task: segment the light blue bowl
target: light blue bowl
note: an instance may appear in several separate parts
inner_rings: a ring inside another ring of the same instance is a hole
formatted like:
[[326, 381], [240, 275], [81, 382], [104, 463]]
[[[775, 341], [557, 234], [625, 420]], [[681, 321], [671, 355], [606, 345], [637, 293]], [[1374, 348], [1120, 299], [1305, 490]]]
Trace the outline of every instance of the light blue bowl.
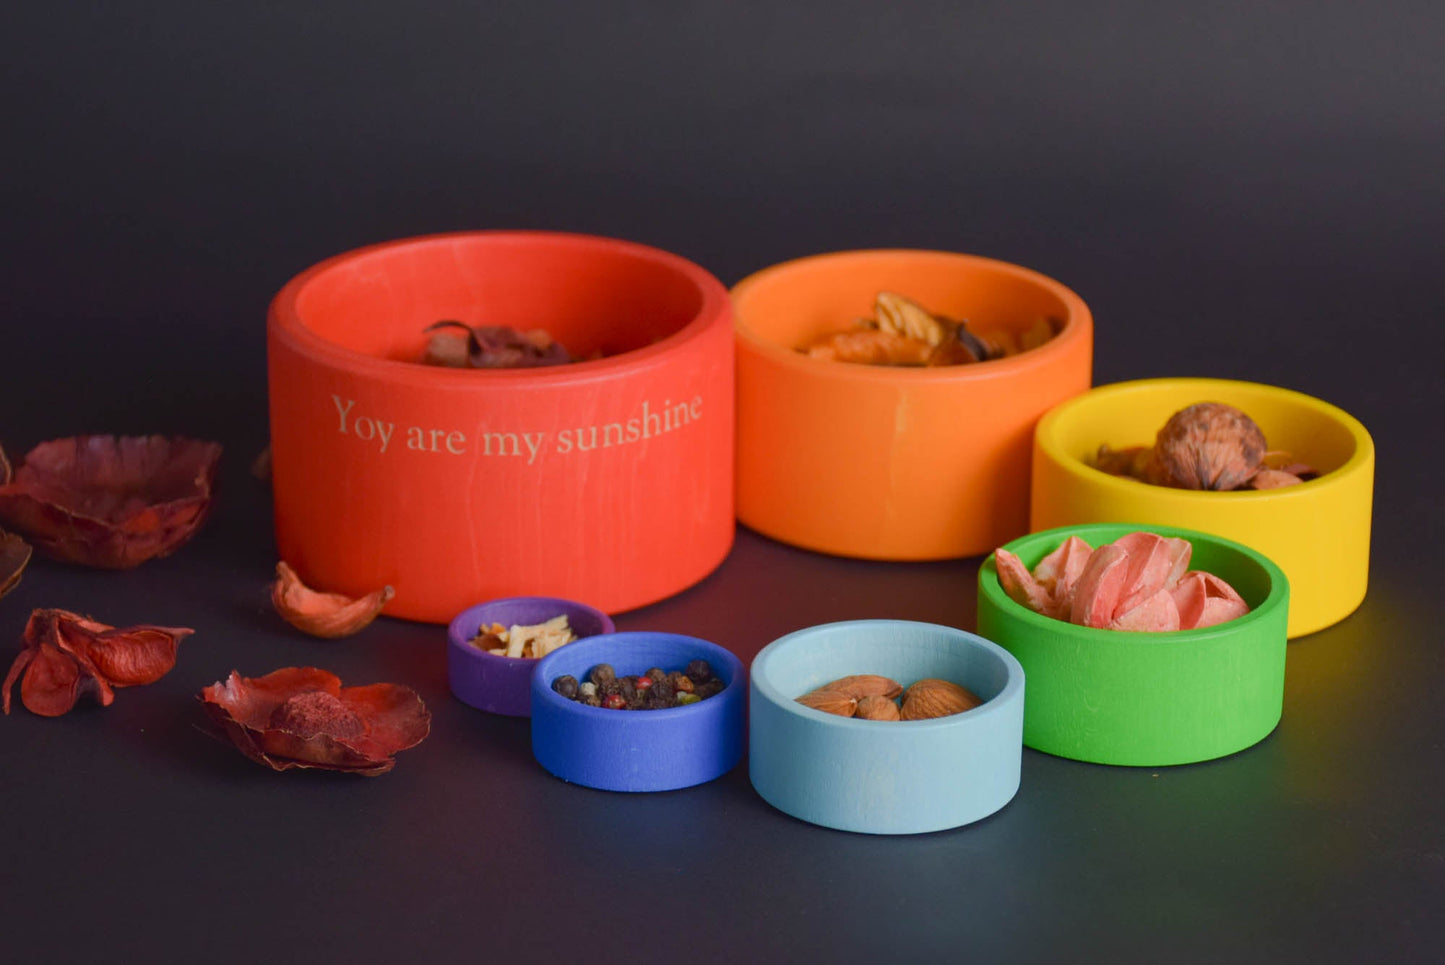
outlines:
[[[995, 813], [1012, 799], [1019, 788], [1025, 679], [1019, 662], [1003, 648], [972, 633], [940, 625], [894, 620], [866, 620], [815, 626], [784, 636], [762, 649], [750, 669], [749, 763], [752, 786], [772, 806], [804, 821], [836, 829], [877, 834], [913, 834], [960, 827]], [[954, 716], [918, 721], [887, 722], [845, 718], [802, 706], [795, 698], [823, 684], [851, 674], [881, 674], [906, 686], [922, 678], [943, 678], [966, 687], [985, 701], [981, 706]]]

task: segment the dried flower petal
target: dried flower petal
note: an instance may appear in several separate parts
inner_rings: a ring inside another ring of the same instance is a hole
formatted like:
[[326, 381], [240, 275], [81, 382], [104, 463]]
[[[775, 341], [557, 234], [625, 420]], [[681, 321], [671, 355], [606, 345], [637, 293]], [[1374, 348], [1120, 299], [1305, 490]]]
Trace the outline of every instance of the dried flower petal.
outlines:
[[40, 552], [55, 559], [106, 568], [131, 568], [151, 558], [170, 554], [192, 536], [208, 516], [212, 501], [214, 480], [221, 449], [218, 444], [182, 438], [148, 437], [81, 436], [42, 443], [29, 452], [7, 485], [0, 486], [0, 522], [27, 538]]
[[343, 689], [340, 679], [324, 669], [288, 667], [257, 678], [246, 678], [233, 671], [227, 680], [206, 687], [200, 694], [207, 711], [244, 755], [277, 771], [311, 768], [351, 772], [371, 777], [394, 768], [394, 753], [417, 745], [429, 734], [430, 716], [417, 692], [406, 686], [384, 683]]
[[341, 594], [316, 591], [307, 587], [289, 565], [282, 561], [276, 567], [277, 578], [272, 587], [272, 601], [277, 612], [291, 625], [311, 635], [324, 638], [338, 638], [356, 633], [372, 622], [394, 595], [393, 587], [387, 586], [358, 598], [349, 597]]
[[179, 641], [194, 632], [190, 629], [142, 625], [118, 629], [61, 609], [35, 609], [28, 620], [23, 636], [26, 647], [16, 658], [3, 685], [3, 711], [9, 714], [12, 685], [24, 673], [21, 688], [22, 703], [32, 712], [45, 716], [57, 716], [71, 710], [82, 692], [92, 692], [102, 706], [109, 706], [114, 700], [113, 689], [152, 683], [174, 668]]

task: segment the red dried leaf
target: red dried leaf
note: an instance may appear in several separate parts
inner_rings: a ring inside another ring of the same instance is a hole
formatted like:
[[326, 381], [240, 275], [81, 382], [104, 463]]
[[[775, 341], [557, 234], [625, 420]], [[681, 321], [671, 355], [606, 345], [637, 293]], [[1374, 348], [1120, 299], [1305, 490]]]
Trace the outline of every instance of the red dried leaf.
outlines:
[[417, 692], [406, 686], [384, 683], [344, 689], [335, 674], [316, 668], [282, 668], [259, 678], [246, 678], [233, 671], [227, 680], [205, 687], [200, 696], [208, 712], [245, 756], [278, 771], [300, 768], [326, 769], [375, 776], [393, 769], [397, 752], [417, 745], [430, 733], [430, 715]]
[[217, 444], [182, 438], [148, 437], [82, 436], [42, 443], [29, 452], [9, 483], [0, 486], [0, 521], [27, 538], [41, 552], [57, 560], [122, 570], [174, 551], [194, 534], [210, 512], [216, 470], [222, 448]]
[[113, 703], [113, 689], [152, 683], [174, 667], [178, 642], [193, 631], [188, 628], [173, 628], [144, 625], [118, 629], [60, 609], [34, 609], [24, 631], [25, 649], [17, 656], [4, 682], [3, 709], [8, 714], [13, 683], [23, 675], [20, 695], [26, 708], [43, 716], [58, 716], [71, 710], [82, 692], [91, 692], [103, 707]]

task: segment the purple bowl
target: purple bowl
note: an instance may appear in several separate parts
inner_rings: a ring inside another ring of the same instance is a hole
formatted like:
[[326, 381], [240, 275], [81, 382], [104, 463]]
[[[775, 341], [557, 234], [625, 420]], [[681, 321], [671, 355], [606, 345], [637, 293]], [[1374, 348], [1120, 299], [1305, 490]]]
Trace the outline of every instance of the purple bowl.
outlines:
[[489, 601], [467, 608], [450, 622], [448, 629], [448, 669], [450, 688], [458, 699], [483, 711], [510, 716], [529, 716], [531, 712], [530, 682], [539, 659], [498, 656], [477, 648], [470, 643], [483, 624], [535, 625], [565, 613], [575, 636], [581, 638], [614, 633], [614, 623], [606, 613], [585, 604], [567, 599], [543, 597], [513, 597]]

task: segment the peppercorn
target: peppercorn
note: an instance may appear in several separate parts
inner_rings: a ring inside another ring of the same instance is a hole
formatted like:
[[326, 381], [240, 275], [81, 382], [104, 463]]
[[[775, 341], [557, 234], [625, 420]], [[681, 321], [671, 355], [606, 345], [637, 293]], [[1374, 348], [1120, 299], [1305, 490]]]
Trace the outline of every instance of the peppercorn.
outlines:
[[696, 692], [680, 692], [675, 696], [675, 701], [678, 706], [683, 706], [698, 702], [701, 699]]
[[609, 709], [622, 709], [627, 706], [627, 701], [622, 697], [620, 693], [613, 693], [604, 698], [600, 704]]
[[667, 681], [671, 684], [675, 691], [684, 692], [691, 692], [695, 690], [695, 685], [693, 681], [683, 673], [679, 671], [674, 671], [668, 675]]
[[636, 679], [635, 688], [640, 691], [645, 691], [653, 687], [654, 681], [652, 677], [648, 676], [643, 676]]
[[691, 661], [687, 666], [686, 673], [695, 683], [703, 683], [713, 678], [713, 672], [709, 663], [705, 660], [701, 659]]
[[646, 671], [645, 676], [655, 682], [665, 679], [667, 675], [666, 672], [657, 667], [652, 667]]
[[670, 703], [676, 692], [675, 688], [666, 680], [653, 684], [651, 692], [660, 700]]
[[613, 668], [610, 664], [603, 663], [596, 666], [590, 671], [589, 678], [590, 681], [600, 686], [604, 683], [615, 679], [615, 672]]
[[630, 702], [638, 693], [638, 688], [634, 678], [629, 676], [617, 679], [618, 692], [626, 702]]
[[552, 684], [552, 689], [562, 696], [569, 699], [575, 699], [579, 691], [579, 684], [575, 677], [571, 675], [564, 675], [555, 679]]

